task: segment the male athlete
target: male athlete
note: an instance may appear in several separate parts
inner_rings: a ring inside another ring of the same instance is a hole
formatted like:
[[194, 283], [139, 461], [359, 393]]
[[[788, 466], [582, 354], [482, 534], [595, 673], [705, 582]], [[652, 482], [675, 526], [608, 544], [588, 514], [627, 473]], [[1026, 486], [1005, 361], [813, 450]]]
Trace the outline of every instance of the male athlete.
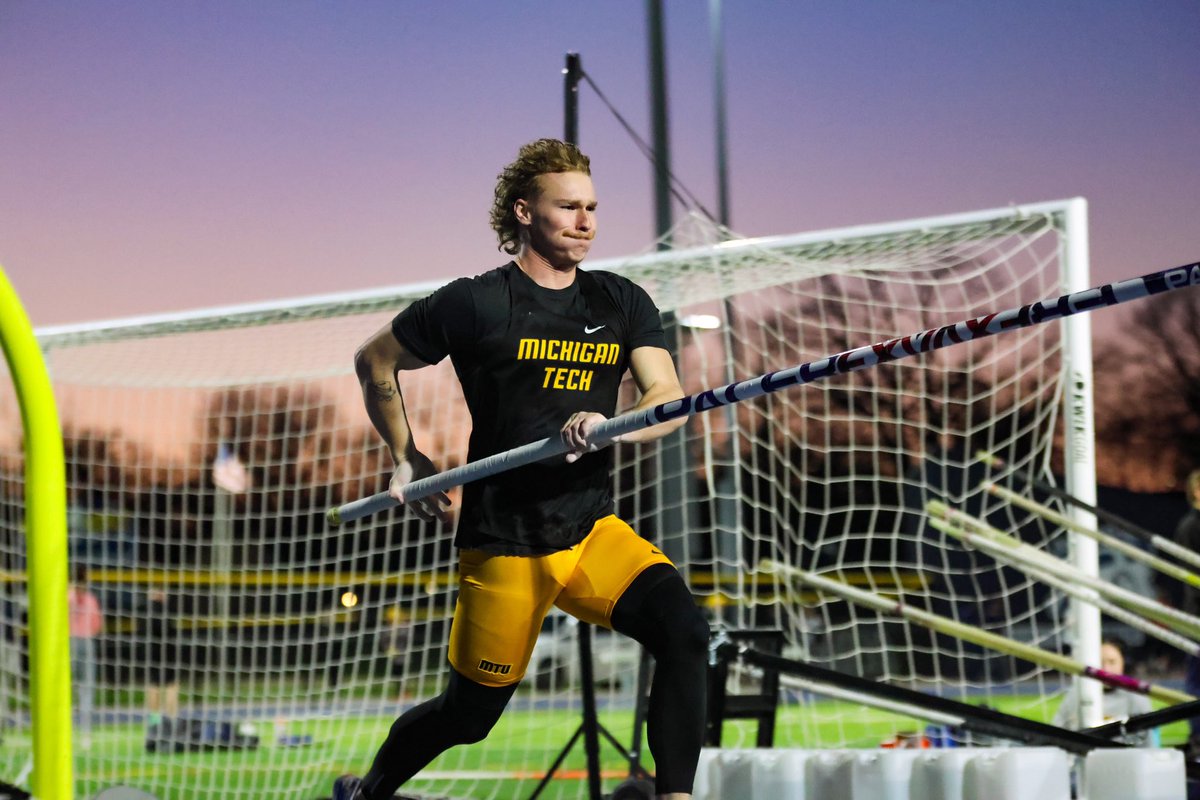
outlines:
[[[637, 408], [648, 408], [684, 396], [654, 306], [642, 288], [614, 274], [580, 269], [596, 232], [596, 202], [588, 158], [573, 145], [549, 138], [526, 144], [498, 178], [490, 220], [503, 250], [516, 257], [508, 264], [475, 277], [456, 280], [409, 307], [361, 346], [355, 358], [367, 412], [397, 463], [389, 493], [403, 503], [403, 485], [436, 472], [431, 460], [415, 448], [396, 374], [451, 358], [473, 419], [468, 456], [471, 461], [558, 434], [569, 449], [565, 460], [530, 465], [465, 485], [455, 542], [459, 549], [459, 594], [449, 641], [450, 679], [444, 693], [404, 713], [393, 725], [365, 778], [343, 776], [334, 783], [334, 800], [390, 800], [396, 789], [448, 747], [481, 741], [497, 721], [525, 671], [543, 619], [553, 604], [582, 620], [624, 633], [647, 647], [657, 661], [648, 710], [648, 742], [657, 767], [656, 790], [660, 798], [689, 798], [703, 736], [708, 626], [677, 570], [661, 552], [613, 514], [611, 452], [589, 441], [594, 427], [614, 413], [621, 376], [629, 369], [641, 393]], [[407, 504], [423, 519], [445, 518], [446, 495], [439, 494]], [[682, 419], [625, 435], [623, 441], [650, 441], [682, 425]]]

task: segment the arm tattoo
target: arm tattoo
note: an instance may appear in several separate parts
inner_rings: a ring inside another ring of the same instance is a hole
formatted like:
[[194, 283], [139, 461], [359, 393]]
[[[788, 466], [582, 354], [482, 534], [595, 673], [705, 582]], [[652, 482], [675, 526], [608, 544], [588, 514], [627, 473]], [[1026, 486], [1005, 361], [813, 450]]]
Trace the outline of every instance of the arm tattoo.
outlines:
[[393, 399], [397, 393], [392, 383], [387, 381], [377, 381], [372, 384], [372, 392], [375, 399], [381, 402], [388, 402]]

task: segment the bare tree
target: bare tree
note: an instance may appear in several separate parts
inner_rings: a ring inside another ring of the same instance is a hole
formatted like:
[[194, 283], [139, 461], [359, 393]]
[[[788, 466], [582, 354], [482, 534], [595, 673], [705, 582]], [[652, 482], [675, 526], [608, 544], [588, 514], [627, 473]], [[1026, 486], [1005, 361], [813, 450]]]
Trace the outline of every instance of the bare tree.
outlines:
[[1125, 442], [1128, 458], [1143, 462], [1153, 462], [1171, 469], [1175, 482], [1190, 469], [1200, 466], [1200, 292], [1176, 292], [1154, 298], [1123, 317], [1118, 317], [1126, 331], [1125, 347], [1103, 349], [1097, 357], [1097, 411], [1099, 439], [1115, 445]]

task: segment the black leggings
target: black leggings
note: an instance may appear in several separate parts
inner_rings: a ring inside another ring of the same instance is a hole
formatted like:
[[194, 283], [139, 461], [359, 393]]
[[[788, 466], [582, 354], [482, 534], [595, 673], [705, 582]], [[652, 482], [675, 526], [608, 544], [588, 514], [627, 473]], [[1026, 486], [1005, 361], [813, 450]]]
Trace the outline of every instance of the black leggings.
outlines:
[[380, 798], [390, 800], [400, 786], [441, 753], [454, 745], [475, 743], [483, 740], [498, 720], [517, 686], [489, 687], [474, 682], [452, 669], [446, 691], [434, 698], [418, 705], [401, 715], [392, 725], [387, 738], [376, 755], [371, 768], [363, 780], [363, 790], [369, 799]]
[[[657, 660], [648, 711], [648, 743], [657, 765], [656, 792], [690, 792], [703, 739], [708, 625], [678, 572], [669, 564], [655, 564], [643, 571], [618, 600], [612, 615], [613, 629], [642, 643]], [[517, 686], [489, 687], [471, 681], [452, 669], [448, 686], [442, 694], [409, 710], [395, 721], [362, 784], [370, 800], [390, 798], [400, 786], [447, 748], [482, 741], [495, 725]]]
[[674, 792], [690, 793], [703, 740], [706, 715], [706, 679], [709, 626], [682, 578], [672, 565], [658, 564], [647, 568], [621, 596], [612, 613], [613, 629], [640, 642], [654, 657], [655, 665], [647, 717], [647, 740], [656, 765], [656, 791], [659, 795]]

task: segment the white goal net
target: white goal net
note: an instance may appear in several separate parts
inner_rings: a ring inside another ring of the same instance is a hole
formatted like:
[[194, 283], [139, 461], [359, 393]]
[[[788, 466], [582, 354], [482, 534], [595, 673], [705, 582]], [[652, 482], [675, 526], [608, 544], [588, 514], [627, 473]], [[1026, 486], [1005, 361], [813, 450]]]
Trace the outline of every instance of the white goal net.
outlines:
[[[118, 783], [137, 786], [165, 798], [317, 798], [340, 772], [364, 772], [395, 715], [440, 691], [446, 674], [445, 645], [456, 590], [451, 530], [392, 511], [334, 530], [325, 525], [326, 508], [385, 489], [391, 466], [363, 411], [351, 360], [356, 346], [432, 285], [39, 331], [63, 418], [70, 499], [70, 557], [102, 608], [105, 625], [94, 639], [94, 672], [77, 671], [76, 774], [81, 797]], [[1071, 644], [1060, 596], [925, 524], [923, 503], [937, 498], [1053, 552], [1065, 552], [1063, 532], [985, 494], [976, 484], [991, 473], [974, 455], [984, 449], [1024, 476], [1061, 481], [1069, 357], [1062, 323], [1019, 330], [701, 414], [663, 443], [618, 448], [618, 512], [674, 558], [716, 627], [780, 629], [789, 655], [847, 672], [1043, 717], [1062, 680], [1058, 673], [817, 594], [757, 567], [764, 558], [784, 562], [918, 605], [957, 620], [1060, 652]], [[672, 251], [590, 265], [619, 272], [644, 285], [663, 312], [687, 392], [695, 392], [883, 340], [1065, 293], [1066, 203], [773, 239], [699, 242]], [[574, 625], [551, 616], [522, 689], [488, 741], [441, 755], [406, 791], [446, 797], [526, 798], [581, 724]], [[26, 603], [21, 424], [10, 385], [0, 383], [0, 647], [0, 779], [28, 774], [29, 729]], [[857, 703], [789, 689], [779, 713], [776, 744], [803, 747], [869, 747], [907, 722]], [[463, 463], [469, 423], [451, 366], [447, 363], [401, 376], [418, 445], [445, 469]], [[601, 632], [594, 645], [600, 721], [620, 741], [631, 740], [638, 656], [634, 646]], [[576, 746], [541, 796], [579, 797], [584, 760]], [[629, 771], [622, 754], [602, 743], [608, 785]], [[730, 723], [725, 744], [749, 743], [753, 729]]]

